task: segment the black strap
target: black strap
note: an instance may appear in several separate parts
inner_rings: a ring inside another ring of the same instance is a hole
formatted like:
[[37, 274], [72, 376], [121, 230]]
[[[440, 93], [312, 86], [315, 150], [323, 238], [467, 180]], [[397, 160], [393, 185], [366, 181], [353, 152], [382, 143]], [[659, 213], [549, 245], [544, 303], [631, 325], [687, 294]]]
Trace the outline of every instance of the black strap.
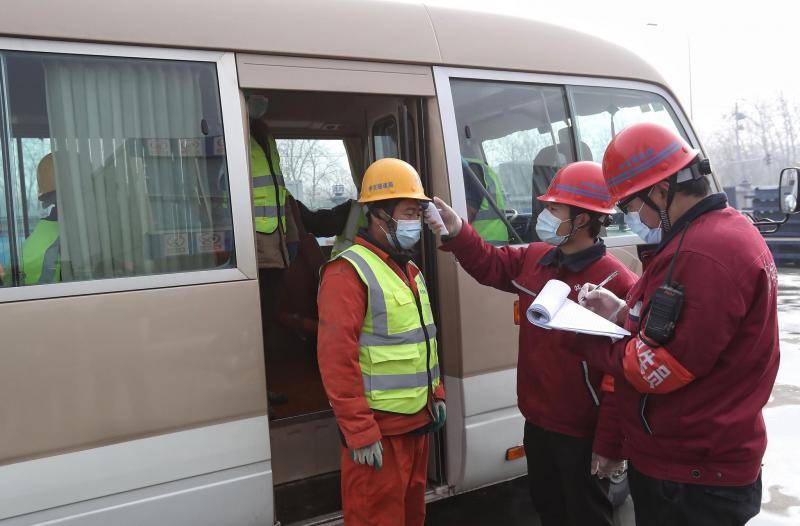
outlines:
[[[668, 273], [665, 280], [665, 284], [671, 287], [673, 286], [672, 277], [674, 273], [675, 266], [682, 244], [692, 222], [688, 222], [684, 227], [678, 245], [670, 263]], [[646, 417], [646, 408], [649, 394], [644, 394], [640, 400], [639, 412], [640, 420], [644, 428], [649, 435], [653, 435], [653, 432]], [[640, 318], [639, 327], [641, 328], [642, 321], [645, 320], [651, 305], [649, 303], [648, 306], [642, 314]]]
[[672, 286], [673, 283], [672, 278], [674, 271], [675, 266], [682, 244], [690, 226], [691, 221], [684, 226], [683, 231], [674, 255], [673, 255], [665, 282], [667, 285]]

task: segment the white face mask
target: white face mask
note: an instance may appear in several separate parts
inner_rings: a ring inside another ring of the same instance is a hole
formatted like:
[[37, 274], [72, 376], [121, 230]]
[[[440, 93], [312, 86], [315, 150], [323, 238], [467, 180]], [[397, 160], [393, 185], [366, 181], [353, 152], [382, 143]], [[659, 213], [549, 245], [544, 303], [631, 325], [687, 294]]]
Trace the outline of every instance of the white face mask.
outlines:
[[421, 237], [422, 225], [421, 220], [396, 220], [396, 225], [397, 225], [395, 234], [399, 243], [401, 248], [405, 250], [410, 250], [418, 243]]
[[659, 244], [662, 239], [663, 232], [660, 227], [652, 228], [641, 221], [640, 212], [644, 204], [644, 202], [638, 211], [626, 213], [624, 217], [625, 222], [632, 231], [648, 244]]
[[388, 241], [395, 249], [408, 251], [412, 249], [419, 241], [421, 237], [422, 225], [421, 220], [398, 220], [392, 219], [396, 224], [394, 235], [389, 233], [384, 230]]
[[554, 246], [559, 246], [566, 242], [568, 236], [562, 236], [557, 234], [558, 229], [563, 222], [571, 221], [572, 220], [561, 220], [552, 214], [546, 207], [538, 216], [535, 229], [539, 238], [544, 242]]

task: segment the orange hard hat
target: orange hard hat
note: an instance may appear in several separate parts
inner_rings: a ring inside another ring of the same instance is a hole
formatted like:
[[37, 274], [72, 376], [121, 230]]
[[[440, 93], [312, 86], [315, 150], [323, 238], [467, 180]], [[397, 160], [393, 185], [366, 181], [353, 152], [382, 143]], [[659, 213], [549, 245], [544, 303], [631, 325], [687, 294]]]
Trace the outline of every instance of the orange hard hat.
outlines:
[[56, 190], [53, 157], [51, 153], [47, 153], [40, 161], [37, 167], [38, 198], [46, 194]]
[[604, 214], [610, 214], [614, 212], [614, 201], [609, 192], [604, 179], [601, 164], [589, 161], [581, 161], [568, 164], [557, 172], [546, 193], [538, 198], [539, 201], [569, 205]]
[[412, 166], [404, 161], [393, 158], [383, 158], [372, 163], [365, 172], [362, 183], [359, 202], [364, 203], [393, 199], [413, 199], [431, 201], [431, 199], [425, 195], [419, 174]]
[[664, 180], [690, 165], [699, 155], [700, 151], [691, 147], [686, 140], [666, 127], [652, 123], [637, 123], [621, 131], [610, 141], [603, 158], [603, 174], [610, 193], [615, 201], [623, 200]]

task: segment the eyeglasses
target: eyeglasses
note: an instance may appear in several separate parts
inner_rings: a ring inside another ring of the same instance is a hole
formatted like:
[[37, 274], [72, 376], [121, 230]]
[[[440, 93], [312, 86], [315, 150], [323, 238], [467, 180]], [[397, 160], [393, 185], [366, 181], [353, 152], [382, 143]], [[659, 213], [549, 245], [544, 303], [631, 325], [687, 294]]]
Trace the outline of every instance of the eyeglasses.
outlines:
[[618, 201], [617, 206], [624, 214], [628, 214], [630, 211], [628, 208], [633, 201], [637, 198], [641, 199], [643, 201], [642, 206], [639, 210], [640, 211], [643, 206], [647, 204], [652, 208], [656, 209], [649, 197], [655, 187], [651, 187], [648, 192], [641, 191], [633, 195]]
[[618, 208], [622, 211], [623, 214], [628, 214], [629, 212], [628, 208], [631, 203], [635, 200], [637, 196], [635, 195], [634, 195], [619, 201], [617, 204]]

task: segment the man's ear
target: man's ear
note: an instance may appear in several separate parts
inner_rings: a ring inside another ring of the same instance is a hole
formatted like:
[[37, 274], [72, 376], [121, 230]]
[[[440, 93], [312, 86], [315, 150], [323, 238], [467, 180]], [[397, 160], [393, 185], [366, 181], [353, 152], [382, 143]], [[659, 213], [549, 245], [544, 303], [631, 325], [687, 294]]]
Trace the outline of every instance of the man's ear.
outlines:
[[666, 181], [661, 181], [654, 186], [654, 190], [651, 194], [651, 199], [662, 207], [666, 207], [667, 197], [669, 190], [669, 186], [670, 184]]
[[376, 219], [386, 224], [390, 223], [392, 219], [391, 217], [385, 209], [378, 207], [372, 208], [371, 214]]
[[591, 219], [588, 213], [582, 212], [575, 216], [573, 220], [573, 224], [575, 228], [583, 228], [589, 225]]

